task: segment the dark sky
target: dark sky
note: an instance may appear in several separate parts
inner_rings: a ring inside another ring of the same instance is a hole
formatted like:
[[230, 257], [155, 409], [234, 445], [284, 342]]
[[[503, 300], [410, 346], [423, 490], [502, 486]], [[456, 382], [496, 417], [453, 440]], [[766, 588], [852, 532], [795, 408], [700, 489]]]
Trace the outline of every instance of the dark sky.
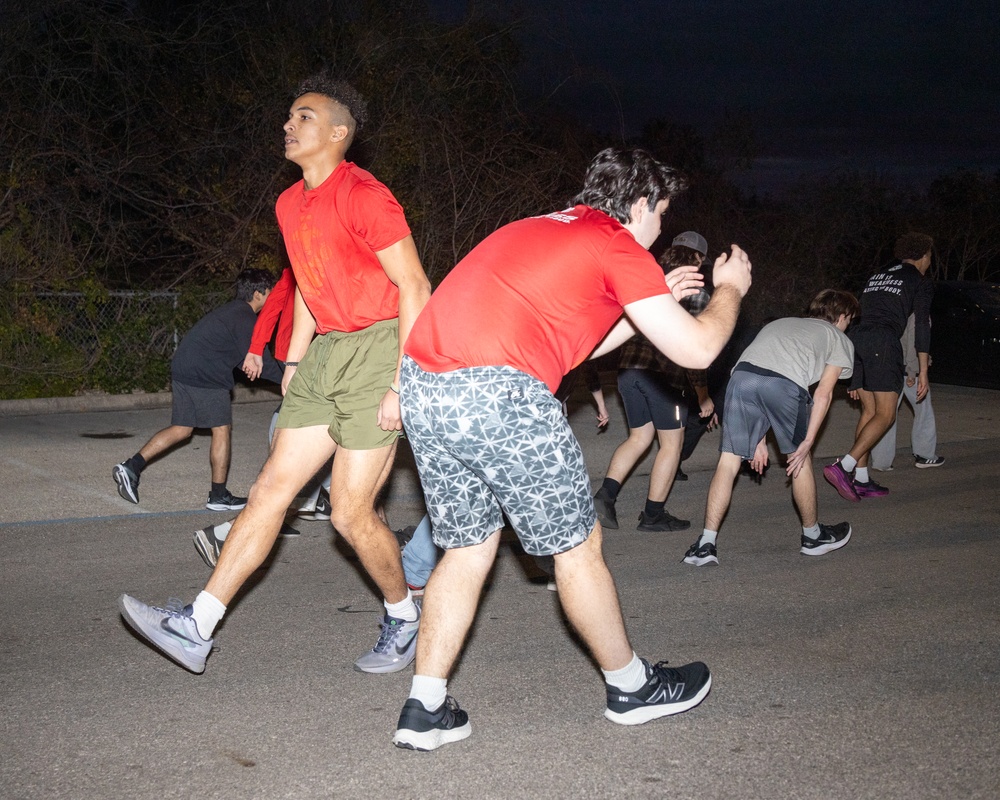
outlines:
[[[749, 115], [764, 154], [745, 182], [772, 189], [801, 174], [812, 178], [838, 169], [876, 171], [901, 180], [919, 182], [959, 167], [989, 172], [1000, 170], [1000, 0], [843, 0], [763, 0], [634, 0], [622, 3], [601, 3], [590, 0], [550, 0], [499, 13], [522, 19], [528, 80], [534, 89], [569, 107], [599, 130], [636, 133], [647, 118], [659, 116], [692, 125], [705, 134], [720, 123], [726, 111]], [[469, 4], [461, 0], [431, 0], [442, 14], [456, 14]]]

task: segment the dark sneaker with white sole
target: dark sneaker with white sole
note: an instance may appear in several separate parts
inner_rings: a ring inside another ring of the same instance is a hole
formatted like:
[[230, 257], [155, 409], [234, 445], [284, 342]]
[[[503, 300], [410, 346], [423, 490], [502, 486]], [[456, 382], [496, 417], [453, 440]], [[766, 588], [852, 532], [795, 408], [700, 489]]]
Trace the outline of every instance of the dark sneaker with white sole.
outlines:
[[210, 494], [208, 501], [206, 504], [206, 509], [214, 511], [237, 511], [243, 509], [247, 503], [247, 498], [234, 496], [228, 489], [220, 494]]
[[199, 674], [204, 671], [206, 660], [213, 646], [213, 640], [202, 638], [191, 615], [191, 605], [181, 606], [180, 601], [170, 601], [167, 608], [150, 606], [124, 593], [119, 599], [119, 608], [124, 619], [129, 626], [166, 656], [190, 671]]
[[688, 549], [682, 561], [690, 565], [701, 566], [714, 564], [718, 566], [718, 561], [716, 544], [710, 542], [700, 543], [700, 538]]
[[615, 505], [615, 501], [610, 498], [605, 490], [602, 487], [595, 495], [593, 499], [596, 513], [603, 529], [618, 530], [619, 526], [616, 513]]
[[703, 662], [694, 662], [678, 668], [668, 668], [666, 660], [651, 666], [645, 659], [641, 659], [647, 673], [647, 681], [637, 692], [629, 693], [607, 684], [607, 708], [604, 715], [608, 719], [621, 725], [637, 725], [665, 716], [684, 712], [700, 704], [709, 693], [711, 686], [711, 676], [708, 668]]
[[914, 456], [916, 468], [921, 469], [932, 468], [941, 466], [945, 463], [945, 458], [940, 456], [935, 456], [930, 458], [926, 458], [919, 456]]
[[416, 641], [419, 624], [419, 615], [416, 621], [410, 622], [386, 615], [380, 621], [381, 633], [373, 649], [356, 660], [354, 665], [356, 670], [364, 672], [381, 674], [401, 671], [414, 661], [416, 652]]
[[120, 463], [115, 466], [112, 473], [113, 477], [116, 482], [119, 495], [124, 499], [134, 504], [138, 504], [139, 500], [138, 493], [139, 476], [134, 473], [125, 463]]
[[845, 546], [851, 538], [852, 528], [848, 522], [843, 522], [835, 525], [819, 525], [821, 533], [817, 539], [811, 539], [803, 535], [801, 539], [801, 553], [805, 555], [814, 556], [822, 555]]
[[431, 751], [445, 744], [463, 740], [471, 734], [471, 728], [466, 711], [461, 710], [453, 697], [447, 696], [442, 706], [435, 711], [428, 711], [420, 701], [412, 698], [407, 700], [401, 712], [393, 742], [397, 747], [420, 751]]
[[314, 506], [304, 506], [297, 511], [296, 516], [301, 519], [309, 521], [325, 521], [331, 519], [332, 512], [332, 508], [328, 494], [325, 489], [321, 488], [316, 502]]
[[194, 532], [193, 540], [196, 550], [208, 567], [215, 569], [216, 564], [227, 534], [232, 525], [232, 520], [216, 525], [210, 525]]

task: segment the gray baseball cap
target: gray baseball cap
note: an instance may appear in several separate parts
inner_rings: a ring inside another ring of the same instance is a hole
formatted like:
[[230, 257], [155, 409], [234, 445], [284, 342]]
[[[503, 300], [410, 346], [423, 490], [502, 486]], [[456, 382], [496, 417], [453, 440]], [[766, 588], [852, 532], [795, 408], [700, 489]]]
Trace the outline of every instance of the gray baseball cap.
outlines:
[[684, 245], [700, 253], [704, 256], [707, 256], [708, 245], [706, 239], [699, 233], [692, 231], [686, 231], [674, 238], [671, 246]]

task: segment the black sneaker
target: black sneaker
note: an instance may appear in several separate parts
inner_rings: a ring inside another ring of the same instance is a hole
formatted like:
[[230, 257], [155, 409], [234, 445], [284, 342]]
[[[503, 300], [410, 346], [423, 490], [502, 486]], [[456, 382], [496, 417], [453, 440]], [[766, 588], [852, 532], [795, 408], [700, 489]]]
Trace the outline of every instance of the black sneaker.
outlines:
[[119, 495], [124, 499], [135, 504], [139, 503], [138, 491], [139, 477], [123, 462], [115, 466], [112, 473], [117, 485]]
[[939, 456], [935, 456], [930, 458], [926, 458], [919, 456], [914, 456], [916, 468], [924, 469], [929, 468], [938, 467], [944, 464], [946, 458]]
[[690, 528], [690, 521], [676, 518], [664, 509], [663, 514], [653, 517], [648, 517], [643, 510], [640, 514], [637, 529], [641, 531], [653, 532], [676, 531], [685, 530]]
[[214, 511], [235, 511], [243, 509], [247, 503], [247, 497], [236, 497], [227, 489], [220, 495], [211, 494], [206, 505], [206, 509]]
[[[232, 525], [232, 520], [216, 525], [210, 525], [203, 529], [197, 530], [194, 534], [193, 539], [196, 550], [208, 567], [215, 569], [216, 565], [227, 535]], [[220, 533], [223, 538], [218, 538]]]
[[688, 475], [678, 466], [675, 476], [674, 481], [688, 481]]
[[645, 659], [641, 659], [646, 669], [647, 682], [635, 693], [626, 693], [617, 688], [607, 684], [607, 708], [604, 715], [608, 719], [621, 725], [637, 725], [662, 717], [687, 711], [701, 703], [708, 694], [711, 687], [711, 676], [707, 666], [701, 662], [695, 662], [675, 669], [667, 667], [667, 662], [663, 661], [651, 666]]
[[718, 561], [716, 544], [707, 542], [700, 544], [700, 536], [686, 553], [682, 561], [685, 563], [697, 566], [701, 566], [713, 564], [718, 565]]
[[321, 487], [315, 506], [311, 508], [307, 507], [300, 509], [297, 513], [298, 518], [310, 521], [323, 521], [331, 519], [332, 509], [328, 493]]
[[411, 698], [406, 701], [401, 712], [393, 742], [397, 747], [421, 751], [431, 751], [445, 744], [459, 741], [468, 737], [472, 733], [466, 712], [460, 709], [455, 699], [448, 695], [440, 708], [433, 712], [427, 711], [423, 704], [418, 700]]
[[817, 539], [811, 539], [803, 535], [801, 539], [801, 553], [805, 555], [814, 556], [822, 555], [845, 546], [850, 539], [852, 531], [849, 522], [843, 522], [836, 525], [819, 525], [821, 533]]
[[596, 513], [601, 524], [604, 529], [615, 530], [619, 529], [615, 506], [615, 501], [610, 498], [607, 493], [602, 487], [594, 497], [594, 504]]

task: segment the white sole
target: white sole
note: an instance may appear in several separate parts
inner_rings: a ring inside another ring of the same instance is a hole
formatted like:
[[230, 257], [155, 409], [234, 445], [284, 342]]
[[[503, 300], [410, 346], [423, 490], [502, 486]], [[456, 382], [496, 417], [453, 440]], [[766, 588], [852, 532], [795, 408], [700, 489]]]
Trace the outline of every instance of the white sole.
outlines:
[[463, 726], [447, 730], [435, 730], [424, 732], [420, 732], [407, 729], [398, 729], [392, 741], [398, 747], [420, 751], [432, 751], [443, 745], [463, 740], [471, 736], [471, 726], [468, 722]]
[[682, 703], [641, 707], [624, 713], [613, 712], [609, 709], [605, 709], [604, 716], [610, 721], [623, 725], [639, 725], [666, 716], [682, 713], [693, 708], [701, 703], [709, 693], [712, 683], [711, 674], [703, 688], [691, 699]]

